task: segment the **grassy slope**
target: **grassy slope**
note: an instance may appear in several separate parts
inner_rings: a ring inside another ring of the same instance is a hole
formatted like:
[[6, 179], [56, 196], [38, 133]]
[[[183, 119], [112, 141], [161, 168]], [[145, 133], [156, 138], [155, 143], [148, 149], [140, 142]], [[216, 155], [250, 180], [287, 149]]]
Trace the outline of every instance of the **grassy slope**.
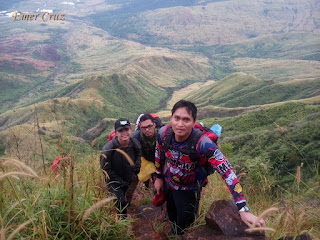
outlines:
[[290, 32], [312, 32], [318, 29], [319, 24], [319, 20], [315, 17], [317, 8], [319, 3], [314, 0], [306, 4], [298, 0], [287, 2], [267, 2], [259, 0], [253, 1], [218, 1], [214, 2], [208, 1], [199, 3], [192, 6], [167, 6], [164, 1], [162, 8], [155, 9], [135, 8], [134, 10], [130, 9], [119, 9], [113, 13], [105, 12], [92, 17], [97, 25], [115, 35], [120, 37], [154, 45], [161, 44], [171, 46], [182, 45], [186, 46], [191, 45], [215, 45], [239, 42], [248, 39], [270, 34], [282, 34]]
[[320, 83], [320, 79], [302, 80], [296, 80], [283, 83], [279, 83], [272, 81], [264, 81], [255, 77], [255, 76], [242, 73], [234, 73], [219, 81], [211, 84], [202, 89], [195, 91], [187, 97], [189, 99], [195, 102], [198, 106], [215, 105], [221, 107], [227, 107], [231, 108], [240, 107], [245, 107], [264, 104], [273, 103], [290, 100], [295, 100], [313, 97], [319, 95]]
[[144, 80], [150, 82], [154, 85], [165, 88], [174, 88], [178, 87], [185, 86], [194, 82], [199, 81], [203, 82], [208, 78], [210, 73], [210, 69], [207, 63], [198, 63], [198, 61], [192, 57], [190, 59], [186, 58], [179, 57], [173, 56], [161, 56], [157, 56], [143, 57], [139, 59], [134, 63], [128, 65], [119, 73], [125, 74], [133, 78]]
[[[163, 48], [155, 48], [137, 43], [112, 37], [107, 32], [93, 26], [80, 17], [91, 13], [97, 8], [101, 10], [109, 9], [107, 4], [96, 2], [85, 1], [77, 4], [77, 15], [72, 7], [61, 3], [48, 2], [46, 8], [64, 12], [68, 17], [67, 21], [51, 22], [33, 21], [27, 24], [21, 21], [14, 22], [9, 18], [1, 18], [1, 23], [3, 27], [0, 37], [1, 48], [0, 63], [0, 113], [15, 107], [24, 107], [41, 101], [44, 94], [54, 95], [54, 92], [68, 84], [76, 82], [97, 74], [113, 73], [137, 62], [143, 62], [143, 58], [162, 57], [168, 60], [173, 67], [180, 67], [183, 62], [190, 67], [195, 64], [207, 65], [207, 59], [200, 54], [180, 51], [174, 51]], [[206, 66], [194, 69], [193, 76], [187, 76], [190, 72], [183, 68], [185, 72], [182, 77], [170, 70], [165, 79], [160, 78], [156, 79], [157, 85], [165, 84], [180, 85], [180, 80], [197, 78], [195, 71], [201, 72], [203, 77]], [[24, 5], [31, 9], [41, 8], [41, 3], [28, 2]], [[165, 72], [161, 69], [152, 73], [158, 75]], [[174, 81], [170, 80], [170, 75], [174, 75]], [[180, 61], [179, 66], [175, 65], [175, 61]], [[22, 12], [25, 7], [19, 5]]]
[[220, 79], [231, 73], [240, 71], [245, 72], [266, 80], [285, 81], [296, 79], [300, 79], [315, 78], [319, 76], [319, 52], [316, 50], [319, 49], [319, 33], [300, 33], [289, 33], [281, 35], [274, 34], [247, 40], [240, 43], [221, 45], [193, 47], [187, 49], [191, 51], [200, 51], [209, 58], [214, 69], [213, 74], [216, 79]]
[[250, 58], [277, 59], [288, 59], [311, 60], [320, 60], [319, 52], [314, 50], [319, 48], [319, 33], [305, 33], [299, 32], [297, 33], [290, 33], [279, 35], [273, 34], [252, 39], [250, 39], [241, 43], [230, 44], [222, 46], [212, 46], [207, 49], [213, 54], [220, 56], [227, 56], [233, 59], [246, 57]]
[[[110, 76], [96, 76], [67, 87], [61, 91], [57, 92], [53, 98], [36, 105], [39, 109], [39, 121], [44, 122], [52, 120], [52, 113], [56, 114], [57, 120], [69, 120], [74, 124], [79, 124], [78, 129], [89, 128], [91, 124], [87, 125], [90, 120], [94, 126], [97, 122], [96, 117], [101, 119], [107, 116], [114, 117], [121, 115], [125, 117], [132, 117], [136, 115], [136, 112], [149, 110], [156, 105], [166, 96], [166, 92], [162, 89], [156, 87], [147, 83], [143, 85], [137, 84], [124, 75], [119, 75], [115, 74]], [[0, 119], [2, 129], [24, 123], [33, 121], [33, 106], [22, 108], [2, 113]], [[96, 109], [94, 114], [89, 112], [92, 107]], [[148, 102], [149, 105], [144, 104]]]
[[[25, 24], [22, 22], [15, 22], [7, 18], [1, 18], [4, 29], [0, 37], [1, 45], [3, 53], [0, 57], [0, 82], [2, 87], [0, 91], [0, 103], [1, 101], [0, 113], [17, 106], [26, 106], [26, 103], [37, 98], [44, 93], [56, 89], [56, 85], [53, 80], [59, 75], [68, 74], [76, 72], [78, 66], [73, 60], [69, 53], [66, 45], [64, 45], [63, 37], [68, 31], [69, 24], [60, 24], [54, 23], [50, 26], [40, 22], [30, 22], [30, 24]], [[14, 34], [15, 38], [11, 38]]]
[[278, 184], [288, 184], [294, 180], [296, 168], [302, 162], [304, 162], [304, 180], [307, 181], [318, 175], [316, 173], [319, 169], [317, 162], [320, 156], [319, 147], [319, 131], [320, 127], [319, 114], [320, 110], [319, 105], [319, 98], [315, 98], [312, 101], [288, 102], [280, 104], [272, 104], [256, 110], [233, 117], [216, 118], [212, 115], [200, 120], [209, 127], [217, 123], [223, 127], [222, 137], [219, 142], [230, 158], [236, 165], [238, 170], [245, 166], [245, 162], [256, 158], [261, 159], [258, 161], [270, 161], [274, 176], [276, 180], [274, 187]]
[[[37, 100], [41, 103], [34, 102], [39, 113], [38, 118], [40, 124], [57, 121], [63, 121], [65, 131], [78, 136], [86, 130], [95, 125], [102, 119], [106, 117], [117, 118], [120, 116], [129, 118], [132, 122], [142, 112], [153, 112], [162, 107], [166, 102], [171, 92], [170, 88], [176, 88], [184, 84], [186, 85], [194, 81], [205, 80], [209, 73], [206, 64], [199, 64], [194, 61], [174, 56], [167, 55], [166, 57], [160, 55], [140, 59], [133, 63], [126, 63], [123, 68], [118, 70], [118, 73], [101, 75], [97, 74], [84, 80], [68, 85], [61, 89], [47, 95], [43, 95]], [[31, 106], [8, 111], [0, 115], [0, 131], [22, 124], [34, 124], [34, 119], [35, 115], [34, 106]], [[50, 129], [51, 132], [57, 129]], [[167, 68], [167, 72], [162, 70]]]

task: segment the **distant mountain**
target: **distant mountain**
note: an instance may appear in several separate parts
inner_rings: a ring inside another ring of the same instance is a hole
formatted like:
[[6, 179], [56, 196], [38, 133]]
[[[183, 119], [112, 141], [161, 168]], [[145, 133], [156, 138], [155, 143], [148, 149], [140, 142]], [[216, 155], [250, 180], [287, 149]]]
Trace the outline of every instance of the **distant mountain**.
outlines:
[[[55, 121], [70, 121], [69, 127], [76, 123], [79, 125], [73, 128], [81, 132], [91, 127], [99, 119], [110, 117], [116, 118], [121, 115], [133, 120], [139, 112], [155, 111], [162, 108], [171, 96], [173, 90], [180, 87], [181, 84], [186, 85], [198, 79], [204, 80], [209, 75], [208, 68], [204, 65], [200, 65], [188, 59], [159, 56], [159, 57], [154, 56], [147, 58], [143, 58], [135, 63], [129, 64], [117, 73], [102, 75], [95, 75], [64, 87], [48, 94], [43, 94], [41, 98], [28, 107], [19, 108], [0, 114], [0, 132], [14, 126], [27, 123], [31, 125], [34, 120], [35, 108], [39, 110], [38, 117], [40, 122]], [[89, 108], [91, 113], [86, 116]], [[53, 113], [56, 117], [52, 118]], [[164, 67], [167, 71], [163, 71]], [[90, 124], [87, 122], [94, 122]]]
[[201, 46], [186, 48], [192, 51], [197, 51], [201, 52], [210, 59], [212, 65], [215, 78], [220, 79], [233, 72], [245, 72], [256, 76], [264, 80], [285, 81], [297, 79], [316, 79], [320, 74], [320, 50], [319, 33], [304, 33], [292, 33], [277, 35], [270, 35], [247, 40], [239, 43], [223, 45], [205, 46]]
[[112, 1], [123, 4], [116, 11], [105, 11], [89, 17], [97, 26], [106, 30], [116, 36], [146, 44], [172, 47], [194, 45], [221, 45], [239, 42], [249, 39], [272, 34], [278, 35], [295, 32], [309, 32], [314, 33], [320, 31], [320, 20], [316, 17], [319, 13], [320, 3], [316, 0], [305, 2], [299, 0], [283, 1], [271, 1], [257, 0], [245, 1], [241, 0], [231, 1], [170, 1], [151, 1], [147, 3], [144, 1], [131, 2], [127, 1]]
[[[39, 23], [36, 25], [26, 25], [22, 33], [16, 34], [14, 40], [10, 34], [6, 33], [0, 39], [0, 85], [0, 113], [15, 107], [23, 107], [53, 97], [55, 91], [66, 86], [95, 75], [126, 71], [133, 73], [129, 68], [137, 67], [134, 74], [141, 75], [140, 70], [146, 72], [146, 77], [157, 85], [176, 86], [182, 85], [179, 81], [204, 79], [208, 76], [209, 66], [207, 59], [199, 54], [195, 53], [173, 51], [161, 48], [152, 48], [131, 42], [114, 39], [101, 30], [83, 25], [77, 28], [73, 28], [73, 24], [69, 26], [61, 25], [66, 29], [55, 28]], [[14, 31], [14, 25], [11, 21], [6, 27], [10, 33]], [[154, 77], [149, 76], [152, 72]], [[65, 37], [69, 40], [64, 41]]]

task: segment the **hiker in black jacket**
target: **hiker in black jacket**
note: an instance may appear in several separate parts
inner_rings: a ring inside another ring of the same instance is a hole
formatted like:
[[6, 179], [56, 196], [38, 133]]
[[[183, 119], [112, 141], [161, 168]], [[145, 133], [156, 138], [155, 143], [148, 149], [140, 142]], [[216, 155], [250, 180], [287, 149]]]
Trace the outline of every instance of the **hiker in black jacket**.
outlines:
[[124, 118], [120, 118], [115, 123], [115, 130], [116, 134], [113, 139], [103, 146], [100, 157], [100, 161], [101, 167], [104, 171], [109, 191], [110, 192], [116, 195], [118, 212], [126, 216], [127, 212], [126, 206], [131, 202], [131, 200], [135, 189], [138, 183], [137, 175], [140, 171], [141, 159], [141, 146], [139, 142], [131, 137], [132, 131], [130, 121]]

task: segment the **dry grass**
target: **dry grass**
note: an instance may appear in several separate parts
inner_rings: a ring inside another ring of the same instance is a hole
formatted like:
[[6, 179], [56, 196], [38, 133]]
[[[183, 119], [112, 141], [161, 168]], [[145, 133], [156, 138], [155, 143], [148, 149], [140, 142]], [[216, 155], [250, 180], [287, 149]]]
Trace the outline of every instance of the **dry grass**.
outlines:
[[[320, 210], [319, 203], [311, 205], [303, 199], [303, 196], [296, 196], [291, 199], [275, 199], [270, 203], [269, 196], [265, 196], [261, 190], [247, 191], [249, 187], [244, 187], [245, 196], [251, 207], [253, 212], [258, 218], [247, 231], [250, 232], [256, 232], [265, 231], [267, 240], [276, 240], [282, 237], [294, 237], [303, 234], [309, 234], [312, 239], [320, 239], [320, 231], [317, 229], [320, 223]], [[204, 216], [208, 211], [213, 201], [223, 199], [228, 199], [232, 197], [218, 173], [209, 176], [209, 183], [203, 190], [199, 208], [200, 212], [200, 216], [196, 221], [195, 226], [199, 226], [205, 224]], [[261, 219], [265, 219], [266, 224], [265, 228], [256, 227], [256, 223]], [[318, 189], [310, 189], [310, 192], [316, 192]], [[258, 198], [256, 195], [258, 191], [260, 193]], [[244, 174], [239, 173], [239, 177]], [[248, 186], [245, 182], [243, 186]], [[265, 210], [261, 210], [262, 206]], [[263, 184], [269, 184], [267, 182]]]
[[104, 199], [103, 199], [97, 202], [92, 206], [85, 211], [80, 222], [81, 225], [91, 214], [94, 210], [103, 206], [107, 203], [117, 198], [113, 197], [109, 197]]
[[122, 150], [118, 148], [116, 149], [115, 150], [123, 155], [131, 166], [134, 166], [135, 165], [133, 161], [129, 155], [125, 152]]
[[320, 233], [318, 229], [316, 229], [319, 223], [316, 216], [320, 214], [320, 209], [308, 206], [304, 206], [302, 202], [292, 202], [286, 201], [284, 206], [279, 208], [279, 213], [271, 215], [266, 217], [267, 223], [275, 230], [268, 234], [268, 239], [279, 239], [280, 236], [297, 236], [303, 234], [309, 234], [312, 239], [317, 239], [320, 237]]
[[37, 173], [31, 168], [22, 162], [16, 159], [8, 159], [4, 158], [5, 162], [4, 160], [3, 166], [12, 165], [16, 167], [21, 171], [23, 171], [24, 170], [26, 174], [28, 174], [38, 178], [39, 177]]
[[232, 63], [237, 70], [249, 73], [259, 77], [266, 80], [274, 80], [282, 82], [290, 80], [313, 79], [317, 78], [320, 74], [320, 63], [317, 61], [293, 60], [281, 60], [269, 59], [247, 58], [236, 58]]
[[7, 240], [13, 240], [16, 235], [23, 229], [28, 225], [33, 222], [31, 221], [33, 220], [29, 220], [25, 222], [20, 225], [8, 236]]
[[275, 229], [266, 227], [256, 227], [258, 222], [270, 213], [276, 211], [278, 211], [278, 208], [277, 208], [271, 207], [273, 208], [270, 208], [261, 213], [252, 225], [251, 225], [249, 229], [246, 229], [246, 232], [257, 232], [266, 231], [275, 232]]
[[0, 180], [2, 180], [8, 177], [13, 177], [17, 178], [18, 177], [25, 177], [38, 178], [38, 177], [32, 174], [30, 174], [22, 172], [7, 172], [9, 173], [0, 174]]

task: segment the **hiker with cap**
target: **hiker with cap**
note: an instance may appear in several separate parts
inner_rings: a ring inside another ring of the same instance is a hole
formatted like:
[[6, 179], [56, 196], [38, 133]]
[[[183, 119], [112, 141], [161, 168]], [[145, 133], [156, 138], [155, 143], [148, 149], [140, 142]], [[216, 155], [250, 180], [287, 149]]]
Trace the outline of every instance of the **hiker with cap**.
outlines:
[[141, 159], [141, 146], [139, 142], [131, 137], [132, 131], [131, 125], [128, 119], [120, 118], [115, 123], [115, 137], [103, 146], [100, 157], [100, 164], [105, 176], [109, 192], [113, 193], [117, 197], [117, 201], [116, 205], [118, 210], [118, 213], [125, 217], [127, 213], [127, 205], [131, 202], [134, 191], [138, 183], [137, 175], [140, 171]]
[[172, 228], [168, 235], [180, 235], [194, 222], [198, 212], [199, 203], [203, 184], [207, 176], [205, 170], [211, 168], [215, 169], [223, 178], [233, 197], [241, 218], [245, 223], [249, 226], [257, 221], [257, 227], [264, 227], [265, 223], [263, 219], [259, 220], [257, 216], [253, 215], [248, 207], [240, 184], [235, 173], [226, 157], [222, 154], [215, 143], [205, 134], [199, 130], [194, 128], [197, 115], [197, 109], [193, 102], [184, 100], [180, 100], [172, 107], [170, 120], [171, 124], [160, 128], [159, 132], [157, 136], [155, 157], [156, 175], [154, 186], [158, 195], [164, 190], [168, 217], [172, 223]]

